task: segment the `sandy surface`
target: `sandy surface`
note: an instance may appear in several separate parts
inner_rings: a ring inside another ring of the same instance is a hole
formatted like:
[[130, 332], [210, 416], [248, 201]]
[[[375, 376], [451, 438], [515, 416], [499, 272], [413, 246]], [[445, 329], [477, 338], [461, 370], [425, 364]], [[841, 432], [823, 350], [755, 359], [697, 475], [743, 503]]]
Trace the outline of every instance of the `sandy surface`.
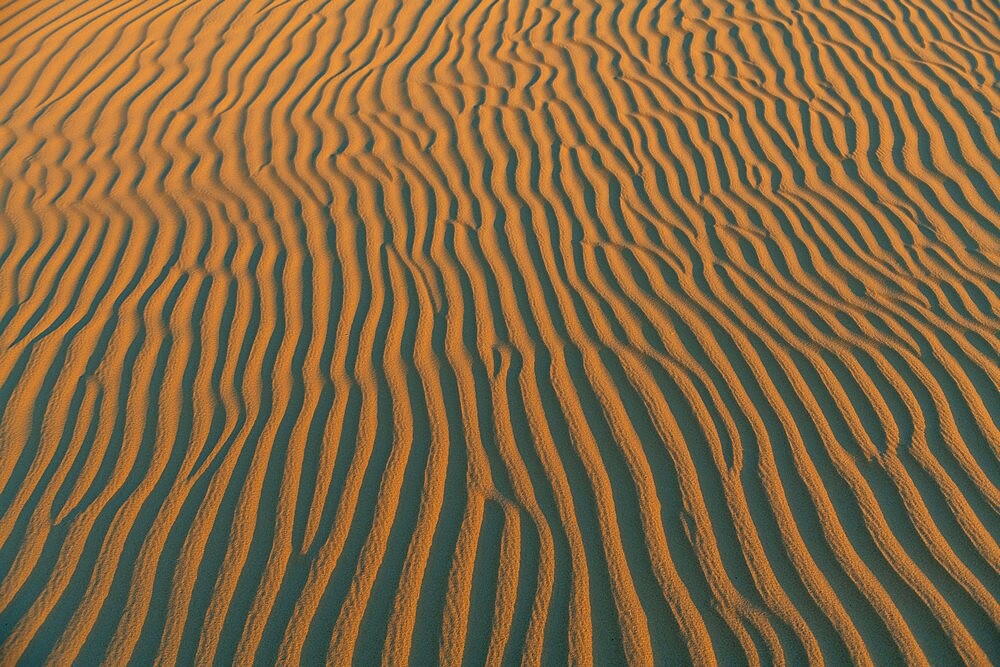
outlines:
[[191, 664], [566, 663], [987, 663], [1000, 661], [1000, 5], [980, 0], [0, 0], [0, 664]]

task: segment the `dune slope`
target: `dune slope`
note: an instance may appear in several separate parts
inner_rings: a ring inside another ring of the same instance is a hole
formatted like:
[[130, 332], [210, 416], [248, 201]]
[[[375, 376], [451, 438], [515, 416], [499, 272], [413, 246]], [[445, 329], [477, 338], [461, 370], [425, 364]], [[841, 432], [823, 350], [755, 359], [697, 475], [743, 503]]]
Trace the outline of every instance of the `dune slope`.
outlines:
[[1000, 5], [982, 0], [0, 0], [0, 664], [79, 664], [562, 663], [997, 663], [1000, 654]]

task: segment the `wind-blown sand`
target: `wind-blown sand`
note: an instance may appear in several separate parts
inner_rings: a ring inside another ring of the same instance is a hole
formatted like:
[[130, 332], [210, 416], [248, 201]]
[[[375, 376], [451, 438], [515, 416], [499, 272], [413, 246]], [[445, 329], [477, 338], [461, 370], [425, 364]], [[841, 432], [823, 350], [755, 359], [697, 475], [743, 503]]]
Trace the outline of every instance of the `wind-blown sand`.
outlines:
[[283, 0], [0, 0], [0, 664], [427, 663], [788, 663], [1000, 663], [1000, 7], [993, 0]]

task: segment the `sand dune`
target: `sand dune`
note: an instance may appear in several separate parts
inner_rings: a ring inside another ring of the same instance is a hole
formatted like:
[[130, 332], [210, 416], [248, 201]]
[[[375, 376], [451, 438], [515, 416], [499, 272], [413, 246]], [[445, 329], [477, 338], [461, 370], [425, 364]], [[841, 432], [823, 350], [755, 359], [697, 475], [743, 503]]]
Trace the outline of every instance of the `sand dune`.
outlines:
[[989, 0], [89, 0], [0, 0], [0, 665], [41, 664], [565, 663], [999, 663], [1000, 652], [1000, 7]]

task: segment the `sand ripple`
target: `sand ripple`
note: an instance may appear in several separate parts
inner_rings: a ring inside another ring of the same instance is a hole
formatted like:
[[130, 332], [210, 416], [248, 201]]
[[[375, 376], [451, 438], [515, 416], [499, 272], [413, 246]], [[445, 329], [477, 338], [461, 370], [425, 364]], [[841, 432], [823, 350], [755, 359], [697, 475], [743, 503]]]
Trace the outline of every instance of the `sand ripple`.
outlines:
[[1000, 662], [1000, 7], [992, 0], [0, 0], [0, 664], [385, 663], [674, 663]]

